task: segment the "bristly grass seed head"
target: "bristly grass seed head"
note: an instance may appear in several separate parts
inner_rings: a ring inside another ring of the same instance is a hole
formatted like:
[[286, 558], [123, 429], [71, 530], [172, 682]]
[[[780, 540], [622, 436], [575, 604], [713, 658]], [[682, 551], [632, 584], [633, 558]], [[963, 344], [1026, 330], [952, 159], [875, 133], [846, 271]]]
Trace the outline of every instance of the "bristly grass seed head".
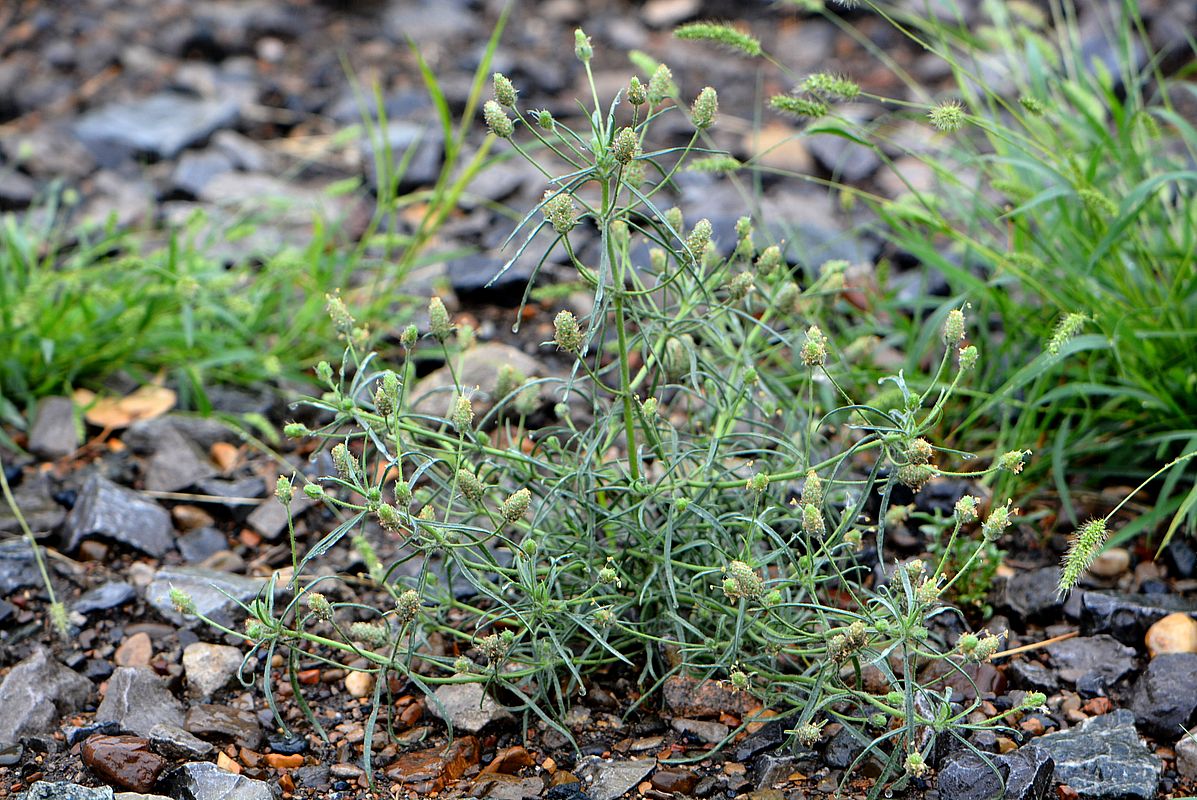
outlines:
[[626, 95], [630, 103], [634, 106], [644, 105], [648, 100], [648, 94], [647, 89], [637, 76], [633, 76], [630, 80]]
[[808, 367], [819, 367], [825, 364], [827, 356], [827, 339], [818, 326], [812, 325], [807, 331], [804, 343], [801, 349], [801, 360]]
[[689, 161], [686, 166], [686, 171], [711, 174], [724, 174], [734, 172], [742, 168], [744, 163], [729, 155], [711, 155]]
[[515, 107], [517, 100], [518, 92], [512, 83], [506, 76], [499, 72], [495, 72], [492, 77], [494, 99], [499, 105], [511, 108]]
[[811, 94], [831, 99], [852, 100], [859, 96], [861, 90], [859, 85], [847, 78], [829, 73], [817, 73], [809, 76], [803, 81], [801, 88]]
[[612, 147], [612, 151], [616, 161], [622, 165], [626, 165], [641, 154], [641, 148], [639, 138], [635, 131], [629, 127], [623, 127], [615, 135]]
[[1065, 345], [1074, 338], [1088, 320], [1088, 316], [1082, 313], [1071, 312], [1065, 315], [1057, 325], [1046, 349], [1052, 357], [1057, 357]]
[[545, 218], [557, 233], [563, 235], [569, 232], [577, 223], [577, 213], [573, 198], [569, 193], [562, 190], [553, 195], [553, 190], [546, 190], [543, 211]]
[[655, 106], [677, 93], [677, 87], [673, 80], [672, 73], [666, 65], [660, 64], [650, 79], [647, 92], [647, 98], [650, 105]]
[[817, 119], [826, 115], [829, 109], [827, 103], [821, 100], [792, 95], [776, 95], [770, 98], [769, 104], [775, 110], [783, 113], [802, 118]]
[[582, 29], [579, 28], [575, 30], [575, 54], [578, 60], [584, 63], [588, 63], [593, 56], [593, 48], [590, 37], [586, 35]]
[[763, 53], [759, 40], [752, 36], [740, 31], [728, 23], [704, 22], [694, 22], [679, 27], [674, 30], [674, 35], [677, 39], [696, 41], [702, 41], [720, 44], [738, 51], [750, 57], [758, 57]]
[[1091, 519], [1080, 527], [1073, 536], [1068, 552], [1063, 560], [1058, 592], [1060, 596], [1067, 594], [1077, 583], [1084, 572], [1089, 568], [1108, 536], [1106, 519]]
[[576, 354], [580, 351], [582, 343], [582, 333], [578, 322], [573, 313], [567, 310], [561, 310], [554, 319], [554, 341], [558, 348], [563, 351]]
[[429, 302], [428, 311], [430, 331], [435, 339], [443, 343], [449, 339], [452, 334], [452, 327], [447, 309], [439, 296], [432, 296]]
[[475, 415], [470, 399], [464, 395], [458, 395], [455, 402], [450, 418], [450, 420], [459, 434], [463, 434], [469, 431], [472, 427]]
[[516, 522], [524, 517], [530, 505], [531, 493], [528, 488], [521, 488], [509, 496], [500, 506], [500, 515], [509, 523]]

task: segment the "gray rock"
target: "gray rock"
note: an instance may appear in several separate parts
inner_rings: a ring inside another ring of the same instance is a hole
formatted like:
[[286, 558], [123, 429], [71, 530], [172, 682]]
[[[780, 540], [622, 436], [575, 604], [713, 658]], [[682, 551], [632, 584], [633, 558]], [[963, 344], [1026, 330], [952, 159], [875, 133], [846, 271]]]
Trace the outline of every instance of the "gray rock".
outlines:
[[1055, 669], [1062, 680], [1072, 683], [1081, 682], [1091, 675], [1096, 677], [1107, 686], [1112, 685], [1135, 669], [1137, 652], [1132, 648], [1125, 646], [1110, 636], [1104, 635], [1074, 638], [1051, 644], [1046, 648]]
[[173, 158], [186, 147], [203, 141], [218, 129], [233, 126], [238, 116], [238, 103], [225, 100], [203, 99], [177, 92], [165, 92], [132, 101], [114, 103], [84, 114], [74, 125], [75, 134], [101, 163], [112, 164], [136, 154], [148, 154], [161, 159]]
[[255, 598], [267, 583], [265, 579], [251, 578], [199, 567], [164, 567], [159, 569], [146, 591], [146, 600], [165, 618], [178, 625], [187, 625], [199, 623], [198, 617], [183, 614], [176, 611], [170, 597], [170, 588], [175, 588], [189, 595], [194, 602], [199, 613], [225, 626], [232, 626], [244, 615], [236, 601], [247, 602]]
[[65, 525], [66, 550], [74, 551], [83, 539], [98, 535], [104, 536], [133, 547], [155, 557], [162, 557], [173, 545], [173, 530], [169, 513], [155, 502], [145, 499], [134, 491], [121, 487], [94, 473], [80, 491], [74, 507], [67, 517]]
[[1130, 594], [1114, 592], [1085, 591], [1081, 594], [1080, 607], [1080, 626], [1083, 635], [1107, 633], [1122, 643], [1133, 646], [1141, 645], [1147, 629], [1158, 620], [1171, 613], [1182, 612], [1197, 616], [1197, 603], [1177, 595]]
[[1062, 604], [1057, 590], [1060, 572], [1058, 567], [1053, 566], [1034, 570], [1018, 571], [1008, 578], [998, 594], [998, 605], [1011, 610], [1021, 617], [1028, 619], [1056, 613]]
[[243, 656], [240, 650], [235, 647], [195, 641], [183, 650], [183, 665], [188, 684], [189, 691], [196, 696], [207, 697], [227, 685], [236, 673], [242, 662]]
[[271, 172], [277, 167], [272, 153], [257, 142], [233, 130], [220, 130], [212, 136], [212, 147], [225, 156], [236, 169], [252, 172]]
[[1038, 737], [1031, 747], [1045, 751], [1055, 762], [1055, 780], [1073, 787], [1083, 798], [1140, 798], [1150, 800], [1156, 797], [1162, 769], [1161, 761], [1140, 738], [1134, 726], [1135, 715], [1127, 709], [1119, 709], [1111, 713], [1091, 718], [1069, 730]]
[[32, 550], [24, 539], [14, 539], [0, 543], [0, 595], [9, 595], [18, 588], [40, 584], [41, 578]]
[[439, 687], [427, 704], [428, 711], [434, 716], [451, 724], [455, 732], [478, 733], [493, 721], [510, 718], [510, 714], [489, 696], [481, 684], [475, 683], [447, 684]]
[[1176, 762], [1177, 770], [1181, 777], [1190, 780], [1197, 779], [1197, 738], [1192, 734], [1186, 734], [1179, 739], [1174, 747], [1176, 754]]
[[756, 790], [765, 790], [772, 789], [775, 785], [788, 780], [788, 776], [797, 771], [807, 772], [812, 771], [810, 767], [818, 768], [817, 759], [804, 758], [792, 755], [763, 754], [757, 760], [755, 765], [756, 783]]
[[131, 600], [136, 596], [136, 592], [131, 585], [123, 581], [109, 581], [86, 592], [78, 598], [72, 606], [72, 610], [84, 614], [96, 611], [109, 609], [123, 604]]
[[596, 756], [590, 756], [580, 762], [574, 773], [586, 784], [586, 791], [593, 800], [616, 800], [644, 780], [655, 768], [655, 759], [614, 761], [604, 760]]
[[698, 739], [704, 742], [713, 744], [724, 740], [729, 735], [730, 728], [722, 723], [682, 718], [674, 718], [671, 722], [671, 726], [679, 733]]
[[167, 424], [159, 427], [160, 436], [155, 440], [153, 453], [146, 466], [145, 488], [154, 491], [175, 492], [185, 490], [217, 474], [217, 469], [207, 458], [200, 455], [194, 446], [174, 426]]
[[251, 779], [244, 776], [224, 771], [211, 762], [195, 762], [185, 764], [168, 775], [164, 780], [172, 796], [180, 800], [274, 800], [270, 787], [265, 782]]
[[[462, 387], [481, 387], [483, 392], [490, 392], [495, 388], [499, 369], [507, 363], [530, 378], [544, 375], [545, 368], [540, 361], [511, 346], [495, 342], [490, 342], [471, 348], [462, 355], [456, 371]], [[413, 390], [414, 406], [420, 412], [445, 416], [454, 398], [452, 373], [446, 368], [442, 367], [430, 373], [418, 381]], [[489, 395], [476, 394], [472, 399], [475, 413], [482, 416], [490, 407]], [[552, 396], [552, 388], [544, 388], [541, 395]]]
[[807, 148], [823, 168], [842, 181], [853, 183], [863, 180], [873, 174], [881, 166], [882, 160], [873, 149], [832, 134], [813, 135], [805, 140]]
[[865, 744], [856, 737], [849, 728], [844, 727], [829, 740], [823, 752], [823, 760], [830, 766], [836, 769], [847, 769], [864, 750]]
[[413, 31], [418, 31], [422, 44], [442, 41], [450, 38], [458, 42], [468, 36], [476, 29], [478, 22], [477, 16], [461, 5], [440, 0], [392, 0], [382, 19], [383, 29], [390, 38], [402, 44]]
[[157, 752], [170, 758], [181, 759], [205, 759], [212, 755], [215, 750], [213, 745], [200, 739], [182, 728], [176, 726], [164, 724], [157, 724], [151, 728], [147, 737], [152, 748]]
[[1187, 728], [1197, 710], [1197, 653], [1166, 653], [1155, 656], [1136, 681], [1130, 705], [1138, 725], [1146, 732], [1162, 740], [1169, 740]]
[[[443, 158], [443, 144], [437, 129], [433, 126], [402, 120], [391, 120], [383, 134], [386, 147], [389, 151], [393, 179], [398, 178], [398, 190], [403, 191], [435, 183], [439, 175]], [[363, 164], [368, 182], [372, 189], [378, 190], [378, 179], [375, 144], [372, 140], [366, 138], [361, 141]], [[410, 149], [412, 153], [405, 170], [401, 175], [396, 174]]]
[[34, 422], [29, 434], [28, 448], [34, 455], [47, 460], [54, 460], [68, 456], [79, 447], [79, 433], [75, 423], [74, 405], [69, 397], [44, 397], [37, 405]]
[[28, 657], [14, 666], [0, 685], [0, 746], [15, 743], [23, 736], [50, 733], [61, 717], [79, 711], [87, 701], [93, 688], [90, 681], [51, 658], [39, 647]]
[[256, 716], [251, 712], [220, 705], [199, 703], [192, 706], [187, 713], [184, 726], [187, 731], [203, 739], [214, 739], [224, 741], [232, 741], [241, 746], [257, 751], [263, 742], [263, 735]]
[[203, 561], [215, 553], [227, 549], [229, 545], [225, 535], [215, 528], [211, 527], [204, 527], [189, 532], [178, 538], [176, 544], [185, 561], [192, 564], [198, 563]]
[[14, 171], [6, 165], [4, 169], [0, 169], [0, 210], [16, 210], [23, 209], [29, 206], [37, 196], [38, 186], [34, 180], [20, 172]]
[[33, 176], [75, 182], [85, 177], [95, 170], [96, 165], [87, 149], [62, 125], [54, 123], [42, 125], [27, 132], [6, 135], [0, 145], [10, 162], [18, 162]]
[[[59, 528], [67, 515], [67, 510], [53, 499], [59, 488], [58, 483], [47, 473], [36, 472], [25, 475], [19, 486], [12, 487], [16, 503], [30, 529], [39, 537]], [[12, 533], [19, 536], [23, 531], [15, 515], [6, 503], [0, 503], [0, 531]], [[7, 591], [0, 587], [0, 595]], [[26, 548], [26, 554], [31, 557], [30, 551]], [[1, 551], [6, 543], [0, 543]], [[0, 565], [0, 576], [4, 568]], [[5, 557], [0, 554], [0, 561]]]
[[182, 706], [171, 693], [165, 681], [146, 668], [132, 667], [118, 667], [109, 680], [106, 694], [96, 713], [96, 720], [100, 722], [113, 721], [119, 723], [122, 729], [146, 737], [157, 724], [182, 727], [184, 719]]
[[171, 187], [173, 191], [192, 197], [197, 196], [207, 182], [216, 176], [233, 170], [233, 163], [229, 156], [219, 150], [210, 149], [201, 151], [188, 151], [178, 160], [171, 177]]
[[974, 752], [963, 752], [942, 766], [937, 777], [937, 787], [942, 797], [957, 800], [1045, 800], [1052, 795], [1054, 762], [1047, 752], [1028, 747], [1003, 755], [993, 755], [989, 757], [992, 767]]
[[499, 276], [506, 260], [481, 254], [474, 254], [447, 262], [446, 272], [455, 295], [464, 303], [479, 303], [515, 307], [521, 302], [527, 285], [533, 276], [534, 263], [526, 260], [518, 262]]
[[23, 800], [114, 800], [113, 788], [105, 786], [97, 788], [92, 788], [69, 782], [56, 782], [38, 781], [32, 785], [26, 793], [22, 796]]
[[301, 491], [296, 491], [292, 500], [289, 513], [286, 507], [273, 496], [265, 498], [261, 504], [251, 512], [246, 521], [248, 525], [267, 539], [272, 540], [276, 539], [288, 530], [288, 513], [297, 518], [316, 503]]
[[1006, 780], [1007, 800], [1046, 800], [1050, 797], [1054, 797], [1054, 785], [1055, 763], [1050, 754], [1032, 747], [1026, 747], [998, 757], [1010, 769]]
[[1056, 673], [1039, 663], [1020, 659], [1012, 659], [1008, 666], [1006, 672], [1014, 687], [1030, 691], [1055, 692], [1059, 687], [1059, 683]]

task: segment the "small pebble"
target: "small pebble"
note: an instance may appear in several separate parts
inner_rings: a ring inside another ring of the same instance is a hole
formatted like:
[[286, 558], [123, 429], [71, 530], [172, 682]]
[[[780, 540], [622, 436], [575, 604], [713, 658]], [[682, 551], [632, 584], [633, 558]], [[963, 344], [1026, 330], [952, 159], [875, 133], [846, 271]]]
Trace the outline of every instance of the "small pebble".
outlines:
[[141, 632], [124, 639], [116, 650], [113, 659], [115, 664], [120, 667], [144, 667], [149, 665], [153, 652], [152, 642], [148, 634]]
[[374, 686], [374, 675], [370, 673], [356, 671], [352, 671], [344, 679], [345, 686], [350, 695], [355, 698], [362, 698], [371, 694]]
[[1088, 571], [1095, 576], [1106, 578], [1115, 578], [1128, 571], [1130, 564], [1130, 554], [1125, 548], [1116, 547], [1108, 549], [1097, 556]]
[[1159, 620], [1150, 627], [1145, 636], [1145, 643], [1148, 651], [1152, 658], [1162, 653], [1197, 653], [1197, 622], [1186, 613], [1176, 612], [1168, 615]]

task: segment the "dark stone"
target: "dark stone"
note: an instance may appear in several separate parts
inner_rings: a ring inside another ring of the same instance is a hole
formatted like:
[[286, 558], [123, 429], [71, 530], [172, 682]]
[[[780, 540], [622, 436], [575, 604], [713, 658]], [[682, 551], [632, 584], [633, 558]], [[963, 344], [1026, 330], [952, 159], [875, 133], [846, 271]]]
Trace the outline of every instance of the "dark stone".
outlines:
[[214, 704], [195, 704], [188, 710], [184, 727], [189, 732], [203, 739], [229, 740], [252, 750], [258, 750], [262, 744], [263, 736], [256, 716], [250, 712]]
[[874, 149], [833, 134], [822, 134], [805, 137], [806, 146], [822, 168], [839, 180], [849, 183], [855, 183], [863, 180], [873, 174], [881, 166], [881, 159]]
[[325, 790], [329, 788], [329, 767], [325, 765], [308, 765], [297, 769], [292, 773], [296, 785], [313, 790]]
[[129, 584], [123, 581], [109, 581], [86, 592], [77, 599], [71, 608], [75, 611], [84, 614], [94, 611], [105, 610], [121, 605], [133, 599], [136, 595], [134, 588]]
[[95, 682], [106, 680], [112, 675], [114, 668], [112, 662], [107, 659], [94, 658], [87, 660], [82, 673], [88, 680]]
[[38, 189], [37, 183], [29, 177], [12, 169], [4, 164], [0, 169], [0, 210], [7, 211], [19, 210], [27, 207], [33, 202], [37, 195]]
[[997, 605], [1012, 611], [1020, 617], [1028, 620], [1039, 619], [1057, 614], [1062, 604], [1058, 591], [1060, 571], [1058, 567], [1053, 566], [1038, 569], [1016, 572], [1008, 578], [999, 593]]
[[106, 782], [130, 790], [143, 793], [152, 789], [166, 764], [166, 760], [150, 750], [148, 740], [131, 736], [110, 736], [101, 734], [93, 736], [86, 741], [81, 749], [82, 761]]
[[275, 800], [267, 783], [225, 771], [210, 762], [194, 762], [186, 764], [168, 774], [163, 781], [170, 795], [178, 800]]
[[[278, 539], [288, 528], [288, 509], [272, 496], [266, 499], [248, 515], [247, 524], [264, 537], [270, 540]], [[290, 516], [296, 519], [317, 503], [300, 491], [296, 491], [290, 507]]]
[[1030, 747], [1045, 751], [1055, 761], [1055, 781], [1067, 784], [1085, 798], [1137, 798], [1149, 800], [1157, 797], [1157, 789], [1162, 770], [1160, 759], [1144, 744], [1134, 726], [1135, 715], [1127, 709], [1119, 709], [1111, 713], [1091, 718], [1071, 729], [1038, 737]]
[[304, 737], [296, 735], [287, 736], [279, 734], [268, 733], [266, 737], [268, 746], [272, 752], [283, 755], [288, 755], [301, 754], [307, 751], [308, 747], [307, 741]]
[[146, 465], [145, 488], [152, 491], [175, 492], [190, 488], [215, 475], [217, 470], [209, 460], [198, 453], [194, 445], [172, 425], [164, 424], [157, 427], [158, 436], [154, 444], [153, 454]]
[[112, 721], [106, 722], [94, 722], [90, 724], [77, 727], [67, 727], [63, 729], [66, 740], [67, 746], [71, 747], [95, 734], [114, 735], [121, 732], [119, 724]]
[[201, 562], [213, 554], [229, 548], [228, 541], [224, 534], [212, 527], [204, 527], [189, 532], [178, 538], [176, 544], [185, 561], [192, 564]]
[[1081, 598], [1080, 623], [1082, 635], [1108, 633], [1120, 642], [1132, 646], [1141, 646], [1147, 629], [1158, 620], [1171, 613], [1180, 612], [1197, 615], [1197, 603], [1177, 595], [1150, 595], [1092, 591], [1084, 591]]
[[24, 754], [24, 747], [19, 743], [0, 747], [0, 767], [10, 767], [20, 763]]
[[156, 724], [149, 730], [148, 737], [151, 746], [156, 751], [170, 758], [179, 759], [205, 759], [212, 755], [215, 749], [213, 745], [202, 740], [178, 726], [163, 724]]
[[1111, 636], [1103, 635], [1073, 638], [1048, 645], [1046, 649], [1052, 664], [1061, 680], [1072, 683], [1079, 683], [1092, 673], [1102, 680], [1106, 686], [1112, 685], [1135, 669], [1137, 653], [1133, 648], [1121, 644]]
[[74, 125], [76, 135], [102, 164], [111, 166], [137, 154], [146, 154], [162, 159], [173, 158], [186, 147], [202, 142], [218, 129], [233, 126], [238, 116], [237, 102], [226, 100], [203, 99], [177, 92], [165, 92], [127, 102], [117, 102], [84, 114]]
[[937, 778], [937, 787], [941, 797], [956, 800], [1047, 800], [1053, 787], [1054, 762], [1046, 752], [1025, 748], [1004, 755], [989, 757], [992, 766], [975, 753], [966, 751], [959, 754], [941, 768]]
[[[54, 494], [59, 488], [55, 479], [48, 473], [36, 472], [26, 476], [20, 469], [6, 465], [6, 470], [16, 469], [17, 481], [9, 480], [16, 504], [29, 527], [39, 539], [44, 534], [59, 528], [66, 515], [62, 506], [55, 501]], [[7, 503], [0, 502], [0, 531], [19, 535], [24, 532]], [[4, 560], [5, 545], [12, 546], [13, 542], [0, 542], [0, 561]], [[0, 564], [0, 586], [3, 585], [5, 567]], [[0, 588], [0, 595], [6, 594], [8, 590]]]
[[247, 577], [200, 567], [164, 567], [159, 569], [146, 591], [146, 600], [166, 619], [177, 625], [200, 624], [196, 616], [179, 614], [170, 598], [170, 591], [172, 587], [189, 595], [194, 603], [198, 612], [218, 623], [227, 626], [233, 626], [244, 614], [234, 599], [247, 602], [255, 598], [267, 583], [265, 579]]
[[783, 724], [779, 722], [770, 722], [754, 734], [746, 738], [736, 746], [733, 754], [736, 761], [742, 763], [746, 762], [763, 751], [770, 750], [780, 745], [785, 737]]
[[1005, 670], [1014, 687], [1030, 691], [1038, 691], [1049, 693], [1056, 691], [1059, 687], [1059, 682], [1055, 673], [1050, 669], [1039, 663], [1016, 658], [1011, 661]]
[[521, 258], [506, 272], [499, 276], [506, 260], [481, 254], [476, 254], [448, 262], [447, 273], [453, 291], [462, 302], [517, 307], [522, 300], [527, 284], [531, 280], [535, 262]]
[[91, 682], [49, 657], [39, 646], [32, 654], [11, 669], [0, 685], [0, 746], [15, 743], [23, 737], [51, 732], [62, 717], [79, 711], [87, 701], [92, 691]]
[[865, 749], [865, 743], [861, 741], [845, 726], [832, 737], [827, 744], [823, 754], [823, 760], [831, 767], [837, 769], [847, 769]]
[[28, 448], [34, 455], [47, 460], [54, 460], [71, 455], [79, 447], [79, 433], [75, 424], [74, 405], [69, 397], [44, 397], [37, 405], [34, 422], [29, 434]]
[[1151, 660], [1143, 674], [1136, 681], [1130, 705], [1138, 725], [1148, 733], [1164, 741], [1171, 741], [1187, 729], [1197, 709], [1197, 653], [1166, 653], [1158, 655]]
[[1164, 558], [1170, 572], [1175, 577], [1184, 579], [1191, 578], [1197, 571], [1197, 553], [1185, 538], [1178, 536], [1173, 536], [1164, 550]]
[[116, 721], [124, 731], [148, 737], [152, 729], [159, 724], [178, 726], [183, 725], [183, 714], [181, 705], [171, 693], [165, 681], [146, 668], [132, 667], [120, 667], [115, 670], [108, 684], [108, 689], [96, 713], [96, 721]]
[[135, 492], [117, 485], [98, 475], [93, 474], [82, 489], [75, 506], [67, 517], [65, 525], [66, 550], [74, 551], [82, 540], [98, 534], [133, 547], [155, 557], [162, 557], [173, 545], [173, 530], [169, 513], [156, 503], [145, 499]]
[[0, 595], [9, 595], [20, 587], [40, 585], [41, 577], [32, 550], [24, 539], [14, 539], [0, 543]]

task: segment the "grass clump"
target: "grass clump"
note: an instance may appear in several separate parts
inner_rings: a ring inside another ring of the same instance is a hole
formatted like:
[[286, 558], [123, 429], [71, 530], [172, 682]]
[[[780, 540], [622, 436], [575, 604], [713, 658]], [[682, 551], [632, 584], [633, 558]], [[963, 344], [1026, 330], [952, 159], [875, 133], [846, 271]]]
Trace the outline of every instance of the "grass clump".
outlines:
[[[515, 87], [499, 77], [485, 123], [521, 155], [533, 141], [548, 190], [512, 235], [518, 259], [543, 230], [565, 254], [593, 301], [586, 314], [560, 309], [545, 349], [569, 360], [564, 374], [525, 382], [506, 370], [502, 388], [459, 383], [462, 348], [450, 313], [434, 297], [425, 331], [405, 331], [398, 363], [388, 369], [349, 334], [340, 364], [317, 367], [325, 392], [308, 400], [328, 421], [316, 431], [289, 425], [288, 435], [318, 437], [329, 445], [334, 471], [303, 489], [335, 510], [341, 522], [295, 562], [289, 602], [251, 606], [250, 638], [270, 656], [282, 648], [299, 703], [295, 672], [311, 661], [343, 663], [360, 657], [375, 674], [375, 710], [393, 674], [428, 692], [442, 684], [481, 682], [506, 707], [555, 728], [572, 702], [600, 675], [630, 676], [647, 702], [675, 675], [725, 680], [778, 715], [797, 739], [812, 744], [830, 719], [841, 723], [866, 746], [856, 765], [875, 758], [882, 767], [877, 787], [900, 787], [923, 775], [939, 736], [960, 738], [1042, 701], [1041, 695], [995, 718], [974, 722], [980, 703], [950, 704], [944, 682], [998, 651], [997, 637], [971, 635], [948, 641], [930, 620], [1017, 513], [1006, 504], [984, 512], [974, 497], [961, 502], [946, 538], [956, 561], [884, 563], [874, 581], [896, 487], [917, 490], [941, 476], [978, 476], [1013, 467], [1014, 455], [979, 472], [957, 471], [962, 455], [934, 444], [933, 430], [949, 401], [978, 365], [977, 348], [963, 343], [967, 320], [958, 308], [940, 329], [943, 351], [920, 392], [900, 372], [887, 378], [901, 401], [887, 409], [853, 401], [838, 379], [845, 357], [811, 319], [826, 286], [799, 287], [775, 246], [758, 251], [751, 218], [738, 221], [735, 242], [717, 242], [707, 220], [687, 221], [681, 209], [661, 207], [663, 193], [689, 157], [716, 155], [696, 146], [702, 131], [718, 121], [715, 90], [703, 89], [688, 114], [695, 129], [686, 147], [653, 148], [653, 125], [663, 114], [687, 112], [669, 99], [670, 72], [662, 66], [646, 84], [637, 79], [605, 107], [594, 90], [585, 129], [521, 109]], [[431, 400], [414, 396], [414, 359], [431, 352], [447, 360], [454, 385]], [[342, 539], [350, 542], [364, 568], [356, 575], [314, 576], [315, 562]], [[575, 48], [589, 75], [590, 41], [579, 31]], [[388, 599], [380, 608], [356, 600], [367, 589]], [[883, 691], [862, 682], [865, 669], [879, 673]]]

